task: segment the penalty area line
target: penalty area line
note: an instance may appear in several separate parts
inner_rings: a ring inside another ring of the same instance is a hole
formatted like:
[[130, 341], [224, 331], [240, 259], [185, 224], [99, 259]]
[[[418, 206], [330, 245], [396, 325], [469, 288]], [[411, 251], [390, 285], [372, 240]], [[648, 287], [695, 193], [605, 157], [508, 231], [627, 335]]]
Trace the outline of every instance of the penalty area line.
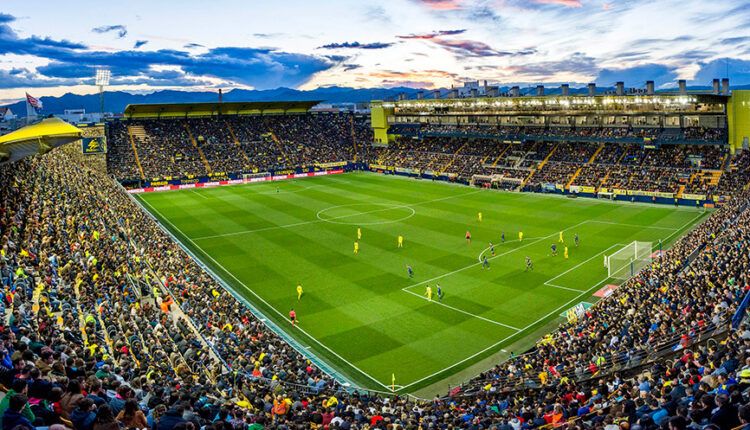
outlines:
[[404, 291], [415, 296], [427, 301], [450, 309], [463, 314], [482, 320], [486, 322], [504, 327], [510, 329], [517, 331], [521, 331], [522, 329], [490, 319], [480, 316], [449, 305], [443, 303], [439, 301], [430, 300], [425, 297], [414, 292], [409, 290], [401, 289]]

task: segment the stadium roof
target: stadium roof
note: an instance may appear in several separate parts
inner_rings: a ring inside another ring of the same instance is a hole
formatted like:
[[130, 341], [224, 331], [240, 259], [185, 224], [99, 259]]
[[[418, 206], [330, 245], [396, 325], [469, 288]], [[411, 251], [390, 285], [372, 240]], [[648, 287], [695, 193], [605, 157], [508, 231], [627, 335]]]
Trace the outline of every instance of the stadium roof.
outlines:
[[125, 107], [124, 116], [128, 118], [181, 117], [204, 116], [212, 116], [220, 114], [244, 114], [248, 115], [267, 114], [302, 113], [309, 111], [313, 107], [321, 102], [314, 99], [314, 101], [271, 101], [261, 102], [191, 103], [169, 104], [131, 104]]
[[81, 139], [82, 135], [82, 131], [78, 128], [65, 122], [58, 118], [48, 118], [36, 124], [24, 127], [8, 134], [0, 136], [0, 153], [6, 153], [8, 158], [0, 156], [0, 160], [7, 162], [14, 161], [39, 152], [45, 152], [55, 147]]

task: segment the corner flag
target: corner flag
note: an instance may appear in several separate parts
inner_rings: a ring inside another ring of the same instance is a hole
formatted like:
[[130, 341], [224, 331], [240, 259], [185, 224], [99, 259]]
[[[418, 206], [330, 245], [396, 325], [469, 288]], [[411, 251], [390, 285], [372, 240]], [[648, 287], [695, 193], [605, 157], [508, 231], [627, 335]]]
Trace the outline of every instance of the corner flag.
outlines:
[[395, 392], [395, 373], [392, 373], [392, 391]]

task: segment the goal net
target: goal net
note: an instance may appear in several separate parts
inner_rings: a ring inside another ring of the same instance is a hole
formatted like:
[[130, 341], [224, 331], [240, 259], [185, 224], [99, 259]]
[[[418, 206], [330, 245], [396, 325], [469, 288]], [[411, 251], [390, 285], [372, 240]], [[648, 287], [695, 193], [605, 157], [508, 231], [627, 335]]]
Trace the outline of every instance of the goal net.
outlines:
[[608, 276], [613, 279], [626, 280], [633, 276], [650, 263], [652, 259], [652, 255], [653, 251], [651, 242], [644, 242], [634, 241], [611, 255], [605, 257], [605, 264], [608, 270]]
[[266, 178], [271, 176], [270, 172], [259, 172], [261, 173], [257, 173], [243, 174], [242, 177], [243, 179], [249, 181], [253, 181], [266, 180]]

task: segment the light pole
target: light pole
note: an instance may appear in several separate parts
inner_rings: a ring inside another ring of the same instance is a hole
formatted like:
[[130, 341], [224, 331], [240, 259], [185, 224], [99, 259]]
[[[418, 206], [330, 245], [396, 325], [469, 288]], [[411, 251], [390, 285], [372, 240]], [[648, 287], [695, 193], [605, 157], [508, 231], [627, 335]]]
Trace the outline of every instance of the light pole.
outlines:
[[100, 102], [100, 120], [103, 120], [104, 116], [104, 88], [110, 84], [111, 76], [111, 72], [109, 69], [101, 68], [96, 68], [95, 83], [99, 88]]

